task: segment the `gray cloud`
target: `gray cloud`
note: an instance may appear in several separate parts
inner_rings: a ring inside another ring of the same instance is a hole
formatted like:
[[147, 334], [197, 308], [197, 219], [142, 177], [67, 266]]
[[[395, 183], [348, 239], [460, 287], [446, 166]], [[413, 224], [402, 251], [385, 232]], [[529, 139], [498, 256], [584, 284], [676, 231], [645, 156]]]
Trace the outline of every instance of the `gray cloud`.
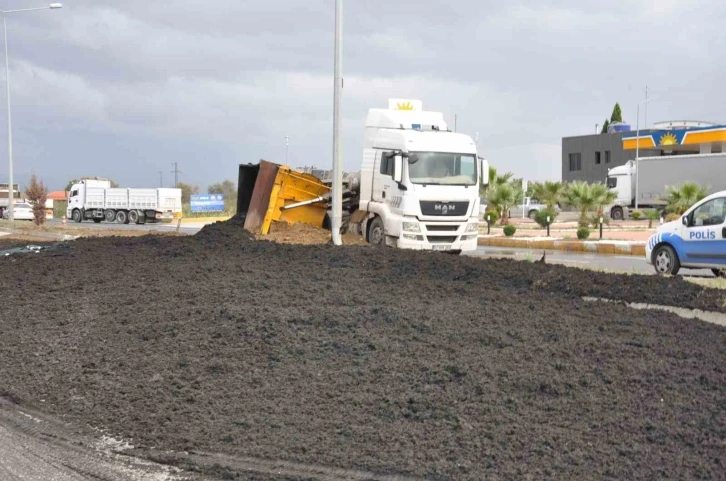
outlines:
[[[293, 165], [330, 165], [332, 149], [332, 54], [333, 2], [206, 0], [141, 1], [69, 0], [63, 10], [18, 15], [9, 19], [16, 155], [21, 174], [33, 170], [53, 180], [98, 172], [126, 183], [147, 183], [174, 161], [180, 162], [184, 180], [204, 184], [235, 175], [236, 164], [260, 159], [283, 160], [285, 135], [290, 135]], [[389, 97], [422, 98], [426, 107], [443, 111], [452, 125], [457, 114], [459, 131], [480, 135], [479, 149], [499, 168], [537, 179], [559, 177], [560, 137], [589, 132], [608, 115], [615, 101], [621, 102], [627, 120], [635, 123], [635, 108], [647, 84], [658, 99], [649, 106], [649, 120], [690, 117], [723, 121], [724, 101], [720, 88], [726, 69], [718, 58], [721, 20], [726, 17], [726, 6], [705, 1], [646, 0], [591, 3], [562, 0], [543, 4], [539, 2], [364, 0], [346, 3], [344, 53], [344, 147], [346, 167], [355, 170], [360, 159], [363, 122], [368, 108], [385, 106]], [[7, 0], [9, 8], [30, 6], [29, 0]], [[0, 160], [0, 182], [7, 176]]]

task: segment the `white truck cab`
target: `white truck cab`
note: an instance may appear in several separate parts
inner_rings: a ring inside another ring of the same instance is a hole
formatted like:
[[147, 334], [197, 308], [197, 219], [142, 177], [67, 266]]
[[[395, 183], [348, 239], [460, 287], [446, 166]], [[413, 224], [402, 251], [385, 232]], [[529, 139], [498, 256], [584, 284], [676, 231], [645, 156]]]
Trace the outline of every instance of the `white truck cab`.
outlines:
[[371, 244], [395, 246], [401, 248], [424, 250], [466, 251], [475, 250], [477, 246], [479, 218], [479, 185], [483, 178], [488, 179], [488, 166], [485, 160], [478, 157], [475, 143], [470, 136], [450, 131], [441, 113], [423, 111], [421, 101], [390, 100], [388, 109], [370, 109], [365, 125], [363, 161], [361, 170], [360, 203], [359, 210], [368, 214], [361, 224], [361, 232]]
[[646, 260], [655, 267], [656, 273], [674, 275], [682, 268], [711, 269], [715, 275], [723, 277], [726, 272], [726, 191], [721, 191], [707, 197], [693, 205], [679, 220], [662, 224], [650, 238], [646, 246]]

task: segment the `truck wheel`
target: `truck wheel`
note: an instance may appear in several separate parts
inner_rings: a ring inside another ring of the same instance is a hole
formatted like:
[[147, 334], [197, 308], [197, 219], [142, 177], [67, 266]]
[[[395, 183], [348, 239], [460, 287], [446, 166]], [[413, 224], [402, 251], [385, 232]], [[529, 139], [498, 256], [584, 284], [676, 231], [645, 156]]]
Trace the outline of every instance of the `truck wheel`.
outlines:
[[528, 214], [529, 219], [535, 220], [534, 219], [536, 218], [537, 212], [536, 210], [531, 210]]
[[717, 269], [715, 268], [711, 270], [715, 276], [719, 278], [726, 278], [726, 268], [722, 269]]
[[72, 220], [77, 223], [83, 222], [82, 221], [82, 216], [80, 210], [76, 209], [72, 211]]
[[379, 217], [375, 217], [371, 222], [369, 226], [368, 233], [368, 240], [369, 244], [377, 246], [381, 246], [385, 244], [385, 234], [383, 220]]
[[139, 222], [139, 216], [138, 211], [132, 210], [128, 212], [128, 222], [132, 224], [138, 224]]
[[655, 250], [653, 254], [653, 263], [656, 273], [660, 275], [676, 275], [680, 269], [680, 262], [676, 253], [673, 248], [667, 245], [662, 245]]
[[115, 221], [120, 224], [124, 224], [128, 223], [128, 216], [126, 212], [121, 210], [120, 210], [116, 212]]
[[619, 207], [613, 207], [610, 213], [611, 219], [616, 220], [623, 220], [624, 216], [623, 208]]
[[114, 221], [116, 217], [116, 212], [113, 210], [109, 209], [105, 211], [104, 215], [107, 222], [112, 222]]

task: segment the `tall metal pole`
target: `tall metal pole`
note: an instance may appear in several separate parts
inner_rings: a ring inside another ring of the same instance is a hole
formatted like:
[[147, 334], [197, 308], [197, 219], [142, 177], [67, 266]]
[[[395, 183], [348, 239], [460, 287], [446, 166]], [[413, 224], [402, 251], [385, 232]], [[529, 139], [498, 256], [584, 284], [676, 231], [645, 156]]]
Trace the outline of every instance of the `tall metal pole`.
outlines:
[[9, 220], [14, 222], [14, 192], [13, 161], [12, 138], [11, 115], [10, 92], [10, 80], [9, 61], [6, 17], [3, 13], [4, 39], [5, 53], [6, 75], [7, 101], [7, 116], [8, 138], [8, 155], [9, 177], [8, 198]]
[[285, 136], [286, 146], [286, 160], [285, 165], [288, 166], [289, 166], [289, 136]]
[[639, 114], [640, 102], [637, 107], [636, 122], [636, 157], [635, 162], [636, 166], [635, 179], [635, 209], [638, 210], [639, 200], [639, 145], [640, 141], [639, 136]]
[[159, 171], [158, 174], [159, 172], [160, 183], [160, 187], [163, 187], [163, 171]]
[[343, 245], [340, 233], [342, 221], [342, 164], [340, 135], [341, 119], [341, 96], [343, 84], [342, 73], [342, 31], [343, 9], [343, 0], [336, 0], [335, 5], [335, 11], [336, 15], [335, 24], [334, 74], [334, 99], [333, 166], [332, 193], [332, 217], [331, 221], [332, 231], [332, 239], [335, 246]]
[[645, 90], [645, 98], [646, 104], [645, 102], [644, 117], [644, 128], [648, 129], [647, 128], [647, 123], [648, 103], [648, 88], [646, 85]]

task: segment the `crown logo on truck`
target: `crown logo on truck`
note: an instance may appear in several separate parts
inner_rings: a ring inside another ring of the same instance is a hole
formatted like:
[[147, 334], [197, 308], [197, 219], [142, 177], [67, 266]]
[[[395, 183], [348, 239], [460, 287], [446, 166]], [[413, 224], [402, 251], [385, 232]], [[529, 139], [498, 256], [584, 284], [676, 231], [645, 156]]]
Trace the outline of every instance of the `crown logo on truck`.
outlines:
[[401, 103], [397, 103], [397, 110], [409, 111], [413, 111], [414, 110], [414, 106], [409, 102], [405, 102]]

